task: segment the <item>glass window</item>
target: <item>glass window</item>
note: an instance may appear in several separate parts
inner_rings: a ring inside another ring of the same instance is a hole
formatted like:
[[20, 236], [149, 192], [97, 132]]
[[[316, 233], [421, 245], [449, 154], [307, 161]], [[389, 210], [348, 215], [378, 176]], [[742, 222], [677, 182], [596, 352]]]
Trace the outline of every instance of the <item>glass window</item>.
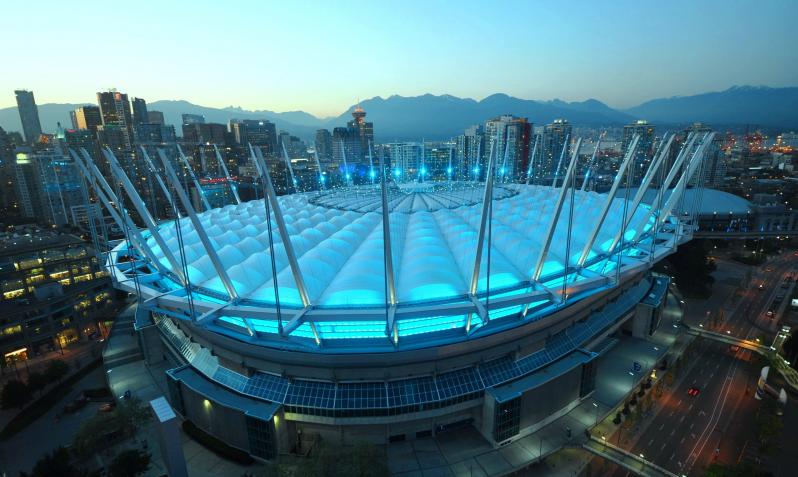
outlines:
[[495, 408], [494, 427], [494, 438], [495, 442], [501, 442], [510, 438], [518, 434], [520, 426], [520, 397], [509, 400], [503, 403], [497, 403]]

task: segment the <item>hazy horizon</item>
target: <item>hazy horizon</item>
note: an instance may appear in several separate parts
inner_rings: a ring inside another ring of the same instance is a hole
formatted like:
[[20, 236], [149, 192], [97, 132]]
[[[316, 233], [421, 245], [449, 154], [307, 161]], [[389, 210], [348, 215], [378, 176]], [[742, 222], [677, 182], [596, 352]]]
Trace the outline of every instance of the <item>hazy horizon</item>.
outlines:
[[96, 92], [114, 88], [149, 102], [180, 99], [218, 109], [233, 105], [249, 110], [304, 111], [321, 118], [339, 115], [358, 100], [394, 95], [449, 94], [478, 100], [500, 91], [523, 99], [578, 101], [593, 98], [623, 110], [651, 99], [726, 90], [733, 85], [795, 86], [798, 81], [798, 52], [793, 45], [792, 27], [798, 19], [798, 2], [709, 1], [698, 3], [679, 1], [663, 3], [651, 1], [576, 2], [567, 8], [544, 3], [512, 2], [489, 5], [477, 2], [449, 3], [404, 2], [400, 4], [372, 2], [286, 4], [243, 1], [232, 7], [204, 1], [162, 3], [146, 0], [115, 15], [104, 2], [92, 1], [66, 4], [49, 0], [41, 2], [15, 2], [4, 8], [8, 18], [16, 18], [4, 30], [6, 65], [13, 65], [13, 74], [0, 76], [0, 107], [15, 106], [13, 89], [33, 90], [38, 103], [94, 103]]

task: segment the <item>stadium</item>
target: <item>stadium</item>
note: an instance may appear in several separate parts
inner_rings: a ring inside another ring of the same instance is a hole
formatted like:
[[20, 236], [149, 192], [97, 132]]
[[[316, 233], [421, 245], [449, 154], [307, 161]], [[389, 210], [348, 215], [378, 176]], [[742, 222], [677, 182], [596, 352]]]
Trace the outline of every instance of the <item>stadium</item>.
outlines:
[[[610, 192], [601, 194], [576, 187], [577, 153], [572, 157], [559, 186], [504, 181], [489, 157], [482, 181], [397, 182], [388, 165], [375, 183], [331, 189], [302, 192], [276, 196], [266, 161], [257, 149], [250, 152], [263, 184], [264, 198], [201, 211], [194, 209], [169, 160], [161, 154], [162, 170], [147, 159], [176, 208], [177, 219], [156, 223], [110, 151], [103, 151], [121, 188], [111, 189], [85, 152], [71, 152], [95, 194], [127, 235], [106, 257], [116, 287], [139, 297], [136, 331], [148, 364], [168, 361], [169, 402], [179, 414], [226, 443], [264, 460], [296, 449], [304, 440], [323, 439], [384, 443], [428, 437], [470, 425], [496, 448], [531, 433], [589, 396], [598, 378], [595, 363], [621, 329], [637, 337], [656, 331], [668, 286], [668, 278], [652, 275], [651, 267], [692, 237], [694, 217], [685, 212], [684, 192], [702, 164], [703, 152], [713, 137], [693, 135], [670, 165], [666, 159], [670, 142], [654, 156], [638, 189], [618, 194], [634, 156], [636, 141], [624, 157]], [[130, 214], [135, 211], [145, 226], [137, 227]], [[127, 199], [134, 211], [118, 206]], [[656, 197], [644, 204], [645, 193]]]

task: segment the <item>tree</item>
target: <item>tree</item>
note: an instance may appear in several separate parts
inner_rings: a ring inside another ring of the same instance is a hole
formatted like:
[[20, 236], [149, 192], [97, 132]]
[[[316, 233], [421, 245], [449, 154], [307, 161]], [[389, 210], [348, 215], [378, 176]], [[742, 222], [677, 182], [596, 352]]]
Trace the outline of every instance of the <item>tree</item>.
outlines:
[[133, 435], [140, 427], [148, 422], [152, 415], [148, 407], [143, 405], [141, 401], [135, 398], [131, 398], [126, 400], [121, 401], [117, 407], [113, 411], [112, 416], [117, 429], [126, 435]]
[[33, 394], [41, 392], [41, 390], [45, 388], [49, 381], [48, 380], [44, 373], [38, 372], [31, 372], [28, 377], [27, 385], [29, 390]]
[[149, 469], [151, 455], [145, 452], [137, 449], [130, 449], [121, 452], [113, 459], [109, 466], [107, 474], [108, 477], [135, 477], [141, 475]]
[[88, 456], [108, 446], [110, 442], [121, 436], [133, 435], [139, 427], [148, 421], [152, 417], [149, 409], [136, 399], [122, 400], [117, 407], [110, 413], [96, 415], [84, 421], [73, 440], [73, 447], [76, 453], [81, 456]]
[[8, 381], [3, 388], [0, 398], [3, 409], [17, 408], [21, 408], [32, 399], [31, 391], [25, 383], [19, 380], [14, 379]]
[[44, 373], [49, 382], [57, 381], [59, 382], [69, 373], [69, 365], [62, 360], [58, 359], [53, 360], [49, 361], [45, 369]]
[[36, 462], [30, 474], [25, 473], [21, 473], [21, 477], [50, 477], [54, 476], [65, 477], [98, 477], [99, 473], [91, 473], [74, 465], [69, 451], [63, 447], [58, 447], [50, 453], [46, 454]]
[[97, 414], [84, 421], [78, 431], [73, 438], [72, 447], [77, 455], [82, 457], [91, 455], [103, 449], [109, 442], [109, 435], [116, 431], [111, 427], [112, 421], [112, 417], [107, 414]]

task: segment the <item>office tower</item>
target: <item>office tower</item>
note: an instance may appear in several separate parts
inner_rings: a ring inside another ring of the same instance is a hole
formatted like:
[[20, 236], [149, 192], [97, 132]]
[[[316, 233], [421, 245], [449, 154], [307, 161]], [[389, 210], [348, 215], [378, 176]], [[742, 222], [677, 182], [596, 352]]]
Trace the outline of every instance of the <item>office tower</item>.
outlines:
[[102, 125], [102, 118], [100, 108], [96, 106], [84, 106], [78, 108], [74, 111], [75, 119], [75, 129], [87, 129], [96, 132], [98, 126]]
[[133, 98], [132, 103], [132, 107], [133, 125], [143, 124], [148, 122], [149, 120], [146, 102], [143, 98]]
[[198, 124], [205, 123], [205, 116], [198, 114], [193, 114], [184, 113], [182, 116], [182, 124]]
[[315, 143], [315, 150], [320, 161], [328, 161], [332, 159], [332, 136], [329, 130], [325, 129], [320, 129], [316, 131], [314, 145]]
[[417, 142], [398, 142], [394, 143], [389, 143], [385, 145], [387, 150], [391, 168], [396, 181], [409, 181], [416, 180], [419, 175], [422, 163], [422, 155], [423, 153], [422, 144]]
[[97, 97], [102, 119], [102, 124], [107, 131], [111, 128], [117, 128], [122, 136], [122, 144], [125, 149], [131, 149], [133, 136], [132, 131], [132, 114], [130, 105], [127, 94], [123, 94], [116, 91], [109, 91], [107, 92], [98, 92]]
[[373, 134], [373, 123], [364, 121], [367, 114], [358, 104], [352, 113], [353, 119], [347, 123], [347, 127], [356, 129], [361, 143], [361, 149], [367, 154], [369, 144], [373, 144], [374, 135]]
[[249, 145], [261, 147], [267, 155], [274, 155], [278, 154], [277, 147], [277, 140], [276, 125], [268, 120], [240, 120], [232, 119], [229, 124], [230, 130], [238, 144], [245, 146]]
[[307, 158], [307, 145], [297, 137], [292, 135], [286, 131], [281, 131], [278, 135], [278, 153], [283, 155], [283, 147], [285, 147], [285, 151], [290, 158]]
[[70, 122], [71, 120], [72, 129], [78, 129], [78, 119], [77, 121], [76, 111], [72, 110], [74, 111], [70, 111]]
[[17, 195], [22, 216], [34, 220], [38, 223], [59, 226], [69, 224], [76, 225], [73, 212], [74, 207], [85, 208], [85, 204], [80, 173], [73, 159], [56, 148], [55, 150], [17, 153], [15, 167]]
[[360, 132], [357, 128], [349, 127], [337, 127], [333, 129], [332, 138], [333, 161], [340, 166], [346, 165], [351, 169], [357, 164], [362, 163], [365, 153], [362, 142]]
[[422, 160], [425, 171], [423, 180], [442, 180], [450, 178], [454, 179], [455, 163], [455, 156], [454, 154], [455, 142], [424, 142], [422, 145]]
[[532, 124], [525, 118], [520, 118], [510, 115], [505, 115], [486, 121], [484, 129], [487, 149], [493, 144], [496, 163], [494, 170], [496, 177], [502, 180], [517, 181], [525, 176], [529, 158], [530, 146], [529, 142], [532, 135]]
[[134, 126], [134, 136], [136, 144], [155, 144], [174, 143], [176, 140], [176, 135], [174, 126], [170, 125], [166, 125], [159, 123], [142, 123]]
[[464, 133], [456, 138], [455, 153], [457, 159], [454, 173], [456, 177], [462, 180], [474, 179], [474, 175], [479, 174], [479, 169], [482, 168], [482, 158], [486, 157], [485, 146], [484, 131], [481, 125], [475, 125], [466, 129]]
[[[539, 172], [535, 173], [535, 178], [549, 178], [563, 175], [568, 162], [570, 158], [570, 146], [572, 134], [572, 127], [568, 121], [564, 119], [555, 119], [552, 123], [545, 125], [540, 145], [535, 169]], [[565, 147], [565, 151], [562, 162], [560, 163], [563, 147]], [[559, 170], [555, 171], [559, 166]]]
[[7, 133], [0, 126], [0, 207], [6, 215], [12, 212], [17, 201], [14, 185], [15, 180], [14, 159], [14, 147]]
[[207, 143], [221, 145], [226, 144], [226, 137], [227, 129], [224, 124], [214, 123], [184, 123], [182, 126], [183, 142], [187, 144], [203, 144]]
[[42, 132], [38, 111], [33, 92], [25, 90], [16, 90], [15, 93], [26, 144], [32, 144], [38, 140]]
[[125, 129], [115, 125], [101, 125], [97, 127], [97, 139], [101, 146], [110, 148], [113, 150], [130, 150], [132, 142], [130, 137]]
[[[106, 336], [112, 315], [107, 307], [112, 302], [113, 294], [109, 277], [91, 246], [75, 235], [33, 225], [24, 225], [0, 233], [0, 278], [2, 288], [3, 317], [0, 323], [0, 360], [3, 366], [26, 367], [21, 363], [12, 364], [36, 356], [44, 357], [50, 352], [65, 348], [72, 343]], [[30, 371], [37, 369], [31, 364]]]
[[66, 148], [70, 148], [78, 152], [83, 148], [90, 154], [92, 158], [99, 158], [99, 145], [96, 133], [95, 133], [88, 129], [73, 129], [64, 131], [64, 141]]
[[159, 111], [148, 110], [148, 115], [147, 122], [153, 124], [165, 124], [164, 116], [163, 112]]
[[633, 161], [630, 178], [631, 185], [637, 185], [643, 177], [648, 166], [652, 159], [653, 153], [655, 126], [649, 123], [645, 120], [638, 120], [633, 123], [624, 126], [621, 147], [623, 153], [625, 154], [635, 134], [638, 134], [640, 137]]
[[[694, 187], [700, 185], [706, 187], [719, 187], [723, 185], [727, 167], [725, 155], [723, 151], [723, 144], [725, 137], [717, 133], [713, 140], [708, 146], [704, 154], [704, 160], [700, 169], [690, 180], [689, 185]], [[706, 124], [700, 123], [694, 123], [684, 130], [684, 137], [687, 137], [691, 132], [699, 135], [696, 141], [700, 141], [704, 135], [712, 132], [712, 128]]]

